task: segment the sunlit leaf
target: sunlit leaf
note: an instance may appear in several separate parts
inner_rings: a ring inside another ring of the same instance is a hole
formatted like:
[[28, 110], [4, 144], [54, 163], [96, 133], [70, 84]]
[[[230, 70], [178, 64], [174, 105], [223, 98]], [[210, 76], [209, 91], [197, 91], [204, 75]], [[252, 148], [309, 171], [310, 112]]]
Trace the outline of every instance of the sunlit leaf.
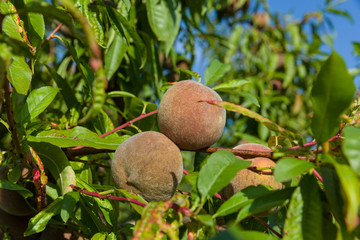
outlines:
[[310, 169], [314, 167], [314, 164], [310, 162], [294, 158], [283, 158], [278, 161], [275, 168], [274, 175], [275, 180], [281, 182], [287, 181], [292, 179], [292, 178], [304, 173]]
[[45, 86], [34, 90], [30, 93], [26, 100], [25, 106], [22, 109], [21, 114], [21, 118], [20, 122], [25, 123], [32, 120], [43, 112], [51, 103], [54, 99], [56, 95], [58, 92], [58, 90], [54, 88], [49, 86]]
[[41, 232], [45, 229], [48, 223], [53, 216], [59, 214], [61, 209], [63, 199], [59, 198], [58, 198], [35, 216], [30, 219], [28, 226], [24, 234], [25, 237], [36, 233]]
[[207, 161], [202, 167], [199, 174], [197, 185], [198, 188], [203, 200], [208, 196], [211, 196], [218, 191], [219, 191], [229, 183], [235, 176], [238, 171], [247, 167], [250, 166], [250, 162], [238, 159], [235, 155], [228, 151], [217, 151], [210, 156]]
[[314, 113], [313, 121], [311, 126], [314, 136], [319, 144], [321, 144], [336, 134], [340, 126], [340, 120], [341, 114], [345, 111], [352, 101], [356, 90], [352, 77], [348, 72], [344, 60], [335, 51], [332, 54], [324, 64], [314, 84], [312, 91], [312, 98]]
[[68, 130], [55, 130], [43, 131], [39, 133], [35, 136], [29, 136], [27, 141], [36, 142], [47, 142], [60, 147], [67, 147], [86, 146], [95, 148], [100, 149], [109, 149], [116, 150], [119, 145], [129, 137], [126, 135], [120, 136], [115, 140], [114, 138], [108, 139], [104, 138], [100, 138], [97, 134], [83, 127], [78, 126]]

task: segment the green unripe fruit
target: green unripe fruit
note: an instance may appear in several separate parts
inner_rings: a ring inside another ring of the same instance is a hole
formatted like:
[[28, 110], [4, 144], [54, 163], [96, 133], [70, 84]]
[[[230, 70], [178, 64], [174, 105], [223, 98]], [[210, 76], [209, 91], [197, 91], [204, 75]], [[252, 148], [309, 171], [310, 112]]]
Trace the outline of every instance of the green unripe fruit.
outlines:
[[213, 90], [197, 82], [190, 80], [185, 80], [177, 83], [168, 89], [160, 102], [158, 114], [158, 123], [160, 131], [168, 137], [180, 147], [180, 148], [188, 150], [194, 150], [208, 147], [215, 143], [221, 136], [225, 125], [226, 117], [226, 113], [225, 109], [205, 102], [200, 102], [203, 100], [222, 101], [221, 97]]
[[167, 201], [173, 196], [177, 187], [181, 180], [183, 172], [183, 165], [182, 156], [180, 150], [171, 140], [161, 133], [152, 131], [149, 131], [136, 134], [125, 141], [117, 148], [111, 165], [112, 175], [115, 183], [118, 187], [133, 193], [141, 195], [146, 201]]

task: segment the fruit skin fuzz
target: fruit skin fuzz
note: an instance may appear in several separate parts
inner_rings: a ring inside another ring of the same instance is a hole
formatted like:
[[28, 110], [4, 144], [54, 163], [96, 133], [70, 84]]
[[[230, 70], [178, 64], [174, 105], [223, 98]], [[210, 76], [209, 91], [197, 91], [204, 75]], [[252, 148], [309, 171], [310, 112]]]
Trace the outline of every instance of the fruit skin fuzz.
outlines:
[[224, 108], [203, 102], [207, 100], [214, 101], [222, 101], [221, 97], [213, 90], [197, 82], [190, 80], [185, 80], [177, 83], [168, 89], [160, 102], [158, 114], [158, 123], [160, 131], [167, 136], [178, 145], [181, 149], [188, 150], [195, 150], [211, 146], [213, 144], [221, 137], [226, 121], [226, 111]]
[[183, 170], [183, 160], [180, 150], [171, 140], [161, 133], [152, 131], [149, 131], [136, 134], [125, 141], [118, 147], [114, 155], [111, 166], [112, 174], [115, 183], [117, 187], [124, 189], [135, 194], [140, 194], [146, 201], [168, 201], [174, 194], [176, 189], [182, 178]]

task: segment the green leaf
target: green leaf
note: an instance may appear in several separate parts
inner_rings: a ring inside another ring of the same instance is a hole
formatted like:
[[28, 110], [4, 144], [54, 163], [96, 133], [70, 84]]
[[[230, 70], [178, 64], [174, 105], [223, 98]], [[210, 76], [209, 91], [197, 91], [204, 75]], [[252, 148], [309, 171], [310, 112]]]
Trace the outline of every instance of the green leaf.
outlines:
[[241, 191], [239, 192], [238, 192], [229, 199], [222, 204], [216, 213], [216, 214], [213, 215], [214, 218], [217, 217], [229, 215], [229, 214], [237, 212], [239, 209], [247, 203], [248, 203], [249, 199], [246, 194]]
[[288, 138], [302, 140], [301, 136], [281, 127], [277, 124], [255, 112], [249, 109], [239, 105], [224, 101], [206, 101], [210, 104], [212, 104], [223, 107], [227, 110], [229, 111], [238, 112], [244, 115], [244, 116], [252, 118], [257, 121], [263, 124], [270, 130], [278, 133], [283, 136], [290, 137]]
[[105, 240], [107, 236], [107, 234], [105, 233], [101, 233], [99, 232], [97, 233], [93, 236], [92, 236], [91, 240]]
[[54, 69], [49, 66], [45, 64], [44, 65], [51, 74], [57, 85], [60, 90], [60, 92], [63, 97], [68, 108], [69, 109], [73, 108], [78, 102], [75, 96], [75, 94], [73, 90], [65, 79], [62, 78]]
[[48, 169], [56, 181], [62, 195], [72, 191], [71, 184], [76, 184], [75, 177], [75, 172], [71, 167], [67, 158], [64, 152], [58, 147], [48, 143], [43, 142], [41, 143], [30, 142], [29, 144], [32, 146], [42, 161], [46, 169]]
[[116, 34], [108, 50], [105, 54], [105, 72], [108, 80], [109, 79], [110, 80], [115, 73], [119, 67], [124, 56], [128, 48], [126, 40], [123, 36], [118, 36], [120, 35]]
[[23, 40], [20, 34], [17, 30], [17, 26], [13, 19], [12, 19], [10, 15], [4, 17], [2, 24], [2, 29], [5, 34], [10, 37], [17, 40], [22, 41], [24, 41]]
[[360, 56], [360, 42], [352, 42], [353, 46], [353, 52], [355, 55]]
[[111, 232], [107, 237], [106, 240], [116, 240], [116, 236], [115, 233]]
[[108, 5], [106, 7], [108, 16], [111, 24], [115, 31], [120, 35], [123, 30], [122, 27], [123, 26], [129, 34], [133, 40], [136, 46], [135, 50], [140, 57], [141, 58], [141, 62], [140, 69], [145, 65], [147, 56], [147, 50], [145, 46], [145, 45], [133, 26], [131, 26], [127, 19], [118, 12]]
[[76, 204], [79, 200], [80, 196], [79, 192], [69, 192], [65, 194], [64, 197], [60, 214], [61, 218], [62, 219], [64, 223], [66, 223], [70, 216], [73, 214]]
[[293, 81], [296, 74], [296, 67], [295, 58], [293, 54], [286, 54], [285, 57], [285, 76], [283, 85], [286, 89], [292, 81]]
[[45, 86], [34, 90], [30, 93], [26, 100], [25, 106], [22, 109], [20, 118], [20, 123], [24, 123], [28, 122], [32, 120], [43, 112], [51, 103], [54, 99], [56, 95], [58, 92], [58, 90], [54, 88], [49, 86]]
[[32, 197], [33, 195], [33, 193], [29, 190], [26, 188], [16, 184], [3, 179], [0, 179], [0, 189], [5, 189], [17, 191], [19, 194], [25, 198]]
[[181, 14], [181, 2], [174, 0], [146, 0], [146, 7], [149, 24], [152, 30], [158, 38], [158, 40], [167, 42], [166, 46], [165, 55], [169, 55], [168, 54], [176, 38], [180, 28]]
[[360, 195], [359, 182], [356, 173], [352, 170], [350, 166], [345, 163], [337, 162], [332, 156], [328, 155], [324, 155], [323, 160], [324, 163], [329, 163], [334, 166], [340, 181], [342, 197], [344, 202], [345, 219], [345, 223], [348, 231], [354, 230], [357, 226], [359, 222], [358, 210], [360, 202]]
[[[259, 214], [263, 214], [267, 215], [266, 213], [270, 211], [276, 207], [282, 206], [290, 199], [292, 194], [294, 190], [294, 188], [285, 188], [285, 189], [273, 191], [268, 191], [268, 192], [264, 194], [260, 194], [260, 196], [255, 196], [255, 199], [246, 203], [246, 204], [248, 204], [241, 208], [239, 212], [236, 220], [239, 221], [244, 219], [249, 216]], [[248, 189], [243, 190], [248, 196], [250, 198], [254, 198], [251, 196], [249, 196], [249, 194], [252, 189]], [[244, 191], [247, 190], [249, 191]]]
[[303, 200], [303, 204], [302, 219], [303, 217], [302, 226], [302, 231], [303, 239], [316, 240], [322, 240], [322, 220], [323, 216], [322, 211], [322, 204], [320, 194], [320, 190], [316, 180], [314, 177], [315, 176], [305, 175], [300, 184], [302, 198]]
[[275, 168], [274, 175], [275, 180], [281, 182], [287, 181], [292, 179], [292, 178], [297, 176], [306, 172], [310, 169], [314, 167], [313, 163], [307, 161], [294, 158], [283, 158], [278, 161]]
[[197, 186], [204, 202], [207, 196], [211, 196], [218, 191], [219, 191], [229, 183], [235, 176], [238, 171], [242, 169], [246, 168], [250, 166], [250, 162], [238, 159], [235, 155], [228, 151], [217, 151], [210, 156], [207, 161], [200, 170], [198, 179]]
[[[118, 192], [126, 198], [135, 199], [142, 203], [147, 204], [147, 202], [139, 195], [134, 194], [126, 191], [127, 190], [120, 189], [116, 189], [117, 193]], [[141, 206], [133, 203], [130, 203], [134, 210], [141, 215], [143, 211], [144, 207]]]
[[60, 198], [58, 198], [35, 216], [34, 217], [30, 219], [28, 226], [24, 234], [25, 237], [43, 231], [46, 227], [51, 218], [55, 215], [60, 213], [61, 205], [62, 207], [62, 201], [64, 201]]
[[255, 231], [242, 231], [236, 227], [233, 227], [228, 230], [224, 231], [209, 239], [212, 240], [225, 240], [223, 239], [230, 240], [277, 240], [278, 238], [274, 236], [267, 234]]
[[[82, 38], [74, 28], [73, 19], [68, 15], [66, 11], [60, 9], [55, 6], [53, 6], [48, 3], [44, 1], [39, 2], [37, 1], [32, 1], [31, 3], [27, 4], [23, 7], [20, 9], [16, 9], [19, 14], [33, 13], [37, 13], [41, 14], [45, 17], [53, 18], [57, 20], [66, 25], [69, 29], [72, 35], [73, 35], [77, 38], [82, 39]], [[41, 29], [39, 29], [39, 33], [41, 33]]]
[[122, 142], [126, 140], [129, 136], [125, 135], [124, 136], [120, 136], [116, 139], [114, 138], [108, 139], [104, 138], [100, 138], [97, 134], [83, 127], [78, 126], [68, 130], [55, 130], [43, 131], [39, 133], [35, 136], [29, 136], [27, 141], [34, 142], [47, 142], [60, 147], [68, 147], [85, 146], [92, 147], [98, 149], [106, 149], [115, 150]]
[[31, 43], [35, 48], [41, 44], [45, 34], [45, 25], [44, 18], [42, 14], [30, 13], [28, 15], [29, 20], [28, 22], [29, 26], [27, 27], [28, 31], [27, 31], [29, 39]]
[[205, 84], [208, 86], [212, 83], [218, 80], [224, 76], [225, 74], [231, 70], [231, 65], [229, 64], [224, 64], [219, 61], [220, 60], [215, 59], [211, 61], [209, 65], [205, 71]]
[[314, 112], [314, 115], [311, 127], [315, 138], [320, 145], [336, 134], [340, 126], [340, 118], [343, 112], [345, 111], [352, 101], [356, 90], [352, 77], [348, 72], [344, 60], [335, 51], [332, 54], [324, 64], [321, 69], [312, 89], [312, 100]]
[[[109, 200], [107, 199], [100, 199], [96, 197], [88, 196], [85, 197], [93, 200], [91, 201], [86, 201], [86, 204], [90, 207], [96, 208], [95, 211], [92, 209], [93, 212], [97, 212], [96, 209], [101, 211], [107, 223], [111, 226], [112, 226], [116, 223], [114, 211], [112, 206]], [[78, 178], [76, 179], [77, 183], [77, 187], [78, 186], [88, 191], [92, 192], [96, 192], [94, 188], [80, 179]]]
[[[300, 187], [297, 187], [293, 193], [293, 194], [290, 201], [289, 207], [287, 211], [284, 228], [284, 232], [283, 239], [286, 240], [299, 240], [303, 239], [302, 228], [302, 223], [303, 219], [302, 215], [303, 211], [303, 207], [304, 205]], [[306, 221], [308, 220], [303, 220]]]
[[344, 153], [348, 160], [353, 170], [359, 175], [360, 175], [360, 148], [359, 150], [360, 142], [360, 129], [350, 126], [348, 126], [343, 129], [344, 137], [343, 149]]
[[111, 91], [113, 92], [109, 92], [108, 95], [107, 93], [108, 97], [132, 97], [130, 98], [137, 97], [131, 93], [123, 91]]
[[24, 57], [18, 56], [13, 56], [13, 59], [8, 72], [9, 76], [9, 80], [15, 89], [19, 94], [26, 95], [29, 89], [32, 77], [32, 73], [27, 63], [26, 62]]
[[218, 90], [229, 89], [241, 87], [243, 85], [249, 83], [249, 81], [247, 80], [231, 80], [231, 81], [224, 83], [218, 85], [212, 88], [212, 89], [216, 91]]

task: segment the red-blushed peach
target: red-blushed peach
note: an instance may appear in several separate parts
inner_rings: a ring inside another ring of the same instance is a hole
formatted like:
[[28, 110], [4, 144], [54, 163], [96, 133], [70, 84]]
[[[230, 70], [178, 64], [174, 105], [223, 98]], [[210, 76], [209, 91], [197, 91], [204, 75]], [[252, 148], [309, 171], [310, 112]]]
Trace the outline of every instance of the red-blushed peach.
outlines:
[[207, 100], [214, 101], [222, 101], [221, 97], [213, 90], [197, 82], [190, 80], [185, 80], [177, 83], [168, 89], [161, 100], [158, 113], [158, 123], [160, 131], [168, 137], [182, 149], [187, 150], [194, 150], [208, 147], [215, 143], [221, 136], [225, 125], [226, 117], [226, 112], [224, 108], [201, 101]]
[[[275, 181], [273, 175], [268, 175], [260, 173], [257, 173], [248, 169], [241, 169], [234, 178], [220, 193], [220, 194], [226, 198], [230, 198], [232, 196], [236, 193], [247, 187], [252, 186], [256, 186], [261, 184], [270, 186], [273, 189], [279, 189], [283, 188], [282, 183]], [[262, 169], [263, 168], [274, 168], [276, 165], [276, 163], [270, 159], [261, 157], [257, 157], [252, 159], [244, 159], [252, 162], [250, 166], [255, 167], [262, 170], [263, 173], [271, 172], [271, 169]], [[271, 151], [271, 149], [265, 146], [260, 144], [250, 143], [246, 143], [234, 147], [234, 149], [247, 150], [266, 152], [267, 151]], [[266, 216], [272, 214], [279, 208], [275, 208], [270, 210], [263, 213], [258, 214], [258, 216]], [[241, 157], [237, 157], [241, 159]]]
[[121, 188], [133, 193], [141, 195], [146, 201], [165, 201], [170, 199], [174, 194], [176, 189], [182, 178], [183, 170], [183, 162], [180, 150], [171, 140], [161, 133], [152, 131], [149, 131], [136, 134], [125, 141], [118, 147], [114, 155], [111, 166], [112, 174], [115, 183], [117, 187]]

